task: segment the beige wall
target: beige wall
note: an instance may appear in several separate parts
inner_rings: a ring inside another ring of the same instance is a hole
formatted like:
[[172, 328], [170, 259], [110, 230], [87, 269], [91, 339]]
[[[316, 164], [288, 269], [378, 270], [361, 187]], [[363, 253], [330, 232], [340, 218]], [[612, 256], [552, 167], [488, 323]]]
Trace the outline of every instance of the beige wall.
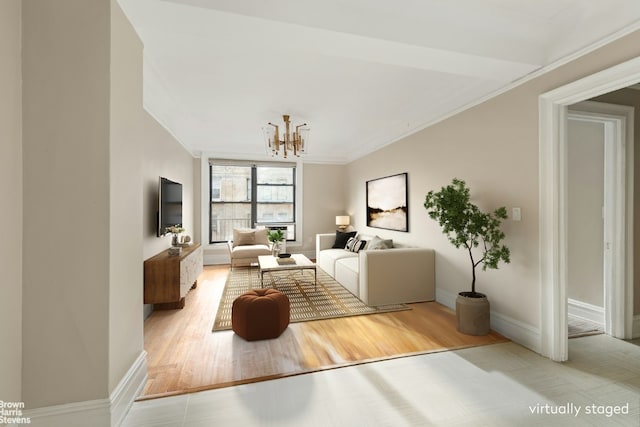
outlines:
[[110, 121], [110, 197], [109, 228], [110, 233], [109, 264], [109, 392], [113, 391], [143, 350], [143, 325], [141, 320], [143, 269], [142, 232], [143, 225], [142, 202], [142, 143], [144, 134], [139, 124], [143, 115], [142, 104], [142, 45], [133, 29], [115, 0], [111, 0], [111, 50]]
[[346, 187], [344, 175], [345, 167], [341, 165], [311, 164], [304, 164], [303, 198], [303, 216], [304, 220], [303, 243], [303, 251], [315, 251], [315, 237], [316, 233], [334, 232], [336, 230], [335, 217], [346, 213], [346, 206], [345, 191]]
[[632, 89], [622, 89], [594, 98], [594, 101], [630, 106], [634, 107], [635, 120], [634, 121], [634, 219], [634, 243], [633, 247], [634, 255], [634, 314], [640, 314], [640, 91]]
[[[492, 209], [499, 206], [522, 208], [522, 221], [507, 220], [504, 226], [508, 244], [512, 251], [512, 262], [496, 271], [480, 272], [477, 289], [488, 294], [493, 310], [537, 331], [540, 325], [540, 295], [538, 225], [538, 98], [540, 94], [640, 55], [640, 33], [636, 32], [592, 53], [530, 81], [497, 97], [395, 143], [348, 165], [347, 173], [349, 212], [353, 213], [358, 231], [383, 235], [411, 244], [432, 247], [436, 250], [436, 284], [438, 289], [454, 294], [470, 287], [470, 268], [465, 253], [453, 248], [444, 237], [436, 223], [428, 218], [423, 207], [425, 193], [450, 183], [453, 177], [465, 179], [471, 188], [473, 200], [483, 208]], [[409, 172], [409, 233], [403, 233], [365, 228], [365, 181], [400, 172]]]
[[23, 119], [24, 193], [23, 310], [23, 398], [28, 408], [108, 398], [109, 340], [110, 172], [109, 165], [110, 9], [108, 0], [69, 0], [52, 2], [48, 0], [30, 0], [22, 3], [23, 23]]
[[602, 212], [604, 201], [604, 124], [569, 118], [567, 131], [568, 137], [567, 159], [568, 165], [567, 179], [568, 191], [568, 276], [567, 297], [579, 301], [600, 307], [604, 305], [603, 265], [604, 261], [604, 226]]
[[21, 106], [21, 9], [19, 0], [5, 0], [0, 3], [0, 80], [0, 138], [2, 149], [0, 160], [0, 197], [2, 201], [0, 212], [0, 224], [5, 225], [3, 232], [3, 243], [0, 247], [0, 262], [2, 274], [2, 296], [0, 300], [0, 322], [3, 326], [0, 330], [0, 400], [21, 401], [22, 317], [22, 167]]
[[144, 249], [143, 256], [145, 260], [170, 247], [171, 236], [157, 237], [158, 184], [160, 176], [182, 184], [183, 188], [183, 225], [186, 233], [199, 242], [199, 236], [196, 232], [194, 216], [194, 189], [194, 158], [162, 127], [150, 116], [145, 112], [141, 122], [141, 135], [143, 147], [142, 168], [143, 213], [143, 235]]
[[193, 227], [193, 158], [142, 108], [142, 45], [115, 0], [69, 1], [64, 2], [32, 1], [24, 3], [24, 177], [24, 294], [23, 397], [29, 408], [107, 398], [143, 350], [142, 296], [143, 292], [143, 259], [169, 246], [168, 239], [155, 238], [155, 213], [149, 214], [147, 200], [157, 196], [158, 175], [163, 175], [183, 183], [185, 190], [185, 227]]

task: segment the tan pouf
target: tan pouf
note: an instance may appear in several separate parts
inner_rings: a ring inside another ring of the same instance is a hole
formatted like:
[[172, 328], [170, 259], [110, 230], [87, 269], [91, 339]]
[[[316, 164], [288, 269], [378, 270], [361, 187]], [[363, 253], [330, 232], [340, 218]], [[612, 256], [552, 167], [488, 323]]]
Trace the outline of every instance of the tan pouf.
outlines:
[[268, 288], [266, 289], [256, 289], [248, 291], [234, 300], [232, 307], [232, 328], [234, 332], [243, 338], [249, 341], [277, 338], [288, 326], [290, 318], [290, 302], [286, 295], [275, 289]]

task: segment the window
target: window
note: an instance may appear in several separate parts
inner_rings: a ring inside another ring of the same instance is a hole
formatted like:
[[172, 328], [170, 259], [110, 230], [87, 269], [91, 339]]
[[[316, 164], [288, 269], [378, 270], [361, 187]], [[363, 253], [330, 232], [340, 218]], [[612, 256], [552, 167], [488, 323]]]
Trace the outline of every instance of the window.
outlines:
[[287, 240], [295, 240], [295, 176], [296, 167], [290, 164], [245, 164], [211, 160], [210, 165], [210, 243], [223, 242], [233, 238], [233, 228], [244, 228], [265, 227], [284, 230]]

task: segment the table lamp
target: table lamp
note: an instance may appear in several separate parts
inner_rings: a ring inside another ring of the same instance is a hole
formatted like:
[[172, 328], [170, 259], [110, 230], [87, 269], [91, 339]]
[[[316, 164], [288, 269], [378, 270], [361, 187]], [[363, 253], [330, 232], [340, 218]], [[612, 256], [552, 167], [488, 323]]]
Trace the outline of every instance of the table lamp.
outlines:
[[337, 226], [340, 231], [344, 231], [350, 223], [350, 218], [347, 214], [343, 216], [336, 216], [335, 221]]

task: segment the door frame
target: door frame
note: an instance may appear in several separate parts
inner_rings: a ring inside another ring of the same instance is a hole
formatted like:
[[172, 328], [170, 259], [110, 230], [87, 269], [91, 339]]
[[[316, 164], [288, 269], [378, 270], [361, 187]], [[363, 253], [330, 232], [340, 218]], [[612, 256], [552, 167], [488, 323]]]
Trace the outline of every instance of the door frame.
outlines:
[[[540, 306], [540, 350], [543, 355], [557, 361], [568, 360], [567, 313], [567, 187], [566, 183], [567, 145], [567, 126], [568, 106], [616, 90], [627, 87], [640, 81], [640, 57], [618, 65], [540, 95], [539, 101], [539, 197], [540, 279], [541, 283]], [[624, 186], [620, 187], [624, 204], [620, 211], [624, 218], [624, 226], [618, 228], [622, 235], [617, 249], [621, 251], [616, 268], [620, 268], [621, 274], [619, 278], [623, 292], [616, 299], [617, 306], [615, 316], [619, 327], [614, 336], [630, 338], [632, 333], [633, 309], [633, 134], [629, 135], [631, 126], [627, 126], [625, 150], [627, 158], [622, 165]], [[633, 116], [626, 119], [633, 124]]]
[[623, 316], [627, 307], [624, 268], [626, 221], [626, 154], [627, 139], [633, 141], [634, 125], [633, 127], [634, 107], [590, 101], [585, 101], [569, 106], [568, 119], [602, 124], [604, 132], [604, 178], [603, 215], [604, 219], [603, 250], [603, 285], [604, 332], [618, 338], [626, 338], [626, 320]]

